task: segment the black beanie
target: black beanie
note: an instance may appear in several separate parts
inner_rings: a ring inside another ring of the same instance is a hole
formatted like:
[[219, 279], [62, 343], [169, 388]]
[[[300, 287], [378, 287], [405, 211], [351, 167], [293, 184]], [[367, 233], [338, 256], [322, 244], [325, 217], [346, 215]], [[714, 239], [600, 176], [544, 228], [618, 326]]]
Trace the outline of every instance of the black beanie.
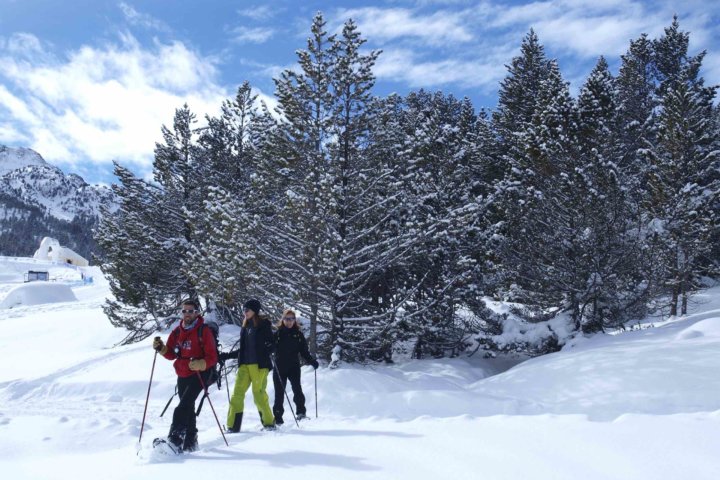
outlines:
[[255, 299], [251, 299], [246, 302], [243, 306], [244, 309], [248, 309], [254, 311], [258, 315], [261, 309], [261, 305], [259, 301]]

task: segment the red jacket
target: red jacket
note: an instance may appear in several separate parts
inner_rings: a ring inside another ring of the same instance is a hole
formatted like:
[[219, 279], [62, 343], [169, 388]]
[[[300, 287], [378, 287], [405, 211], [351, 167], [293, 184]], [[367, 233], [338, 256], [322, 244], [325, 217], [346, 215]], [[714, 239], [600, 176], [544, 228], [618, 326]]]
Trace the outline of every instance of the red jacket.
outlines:
[[[190, 370], [189, 363], [191, 359], [204, 359], [206, 362], [207, 369], [214, 367], [218, 360], [216, 347], [214, 337], [208, 326], [203, 329], [201, 346], [198, 331], [200, 326], [204, 325], [204, 319], [198, 315], [196, 323], [191, 329], [187, 330], [182, 327], [182, 322], [170, 333], [166, 342], [167, 350], [164, 357], [170, 360], [175, 360], [173, 365], [178, 376], [181, 377], [188, 377], [195, 374], [195, 371]], [[178, 356], [175, 352], [176, 346], [180, 347]]]

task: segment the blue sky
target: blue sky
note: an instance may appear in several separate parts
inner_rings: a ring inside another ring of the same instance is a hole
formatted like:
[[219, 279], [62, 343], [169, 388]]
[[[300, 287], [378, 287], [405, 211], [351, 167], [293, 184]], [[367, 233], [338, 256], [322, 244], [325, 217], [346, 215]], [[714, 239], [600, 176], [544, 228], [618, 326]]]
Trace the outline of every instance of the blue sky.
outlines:
[[498, 83], [505, 76], [505, 66], [518, 51], [521, 40], [532, 26], [551, 57], [558, 59], [563, 73], [576, 92], [600, 55], [605, 55], [615, 71], [629, 41], [644, 33], [657, 38], [677, 13], [683, 30], [691, 32], [691, 52], [708, 51], [703, 72], [708, 84], [720, 84], [720, 1], [544, 0], [533, 1], [469, 0], [304, 1], [154, 0], [141, 1], [69, 0], [0, 0], [0, 144], [31, 147], [67, 172], [79, 173], [89, 182], [112, 182], [111, 163], [114, 158], [143, 176], [150, 172], [154, 143], [160, 139], [160, 125], [171, 124], [174, 110], [186, 102], [201, 117], [218, 112], [221, 101], [232, 96], [241, 82], [248, 79], [261, 97], [273, 104], [273, 76], [296, 63], [295, 51], [304, 47], [314, 12], [322, 11], [332, 32], [352, 17], [372, 48], [384, 50], [375, 67], [377, 95], [400, 94], [423, 88], [470, 97], [477, 108], [495, 108]]

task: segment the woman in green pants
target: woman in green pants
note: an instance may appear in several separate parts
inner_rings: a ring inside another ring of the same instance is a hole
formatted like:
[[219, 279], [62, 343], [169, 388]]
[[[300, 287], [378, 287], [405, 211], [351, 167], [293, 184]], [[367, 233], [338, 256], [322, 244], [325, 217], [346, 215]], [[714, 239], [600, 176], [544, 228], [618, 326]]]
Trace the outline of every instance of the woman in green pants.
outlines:
[[243, 305], [244, 319], [239, 341], [239, 349], [218, 355], [221, 360], [238, 359], [238, 368], [236, 381], [230, 402], [227, 420], [227, 432], [235, 433], [240, 431], [243, 416], [245, 395], [249, 387], [252, 386], [253, 399], [260, 415], [262, 424], [265, 429], [275, 429], [274, 420], [266, 389], [268, 373], [272, 369], [272, 365], [270, 356], [274, 348], [273, 334], [270, 321], [264, 316], [260, 316], [261, 304], [257, 299], [250, 299]]

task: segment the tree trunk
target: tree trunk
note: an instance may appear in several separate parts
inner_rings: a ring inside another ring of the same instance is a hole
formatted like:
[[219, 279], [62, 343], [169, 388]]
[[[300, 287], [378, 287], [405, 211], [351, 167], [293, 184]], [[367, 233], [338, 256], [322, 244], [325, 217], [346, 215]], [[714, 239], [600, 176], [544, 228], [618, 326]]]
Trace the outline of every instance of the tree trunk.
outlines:
[[672, 293], [672, 297], [670, 303], [670, 316], [672, 317], [677, 316], [678, 305], [679, 289], [679, 283], [677, 283], [673, 286]]
[[688, 280], [687, 282], [688, 274], [684, 272], [683, 276], [683, 280], [681, 284], [682, 303], [681, 306], [681, 315], [687, 315], [688, 297]]

